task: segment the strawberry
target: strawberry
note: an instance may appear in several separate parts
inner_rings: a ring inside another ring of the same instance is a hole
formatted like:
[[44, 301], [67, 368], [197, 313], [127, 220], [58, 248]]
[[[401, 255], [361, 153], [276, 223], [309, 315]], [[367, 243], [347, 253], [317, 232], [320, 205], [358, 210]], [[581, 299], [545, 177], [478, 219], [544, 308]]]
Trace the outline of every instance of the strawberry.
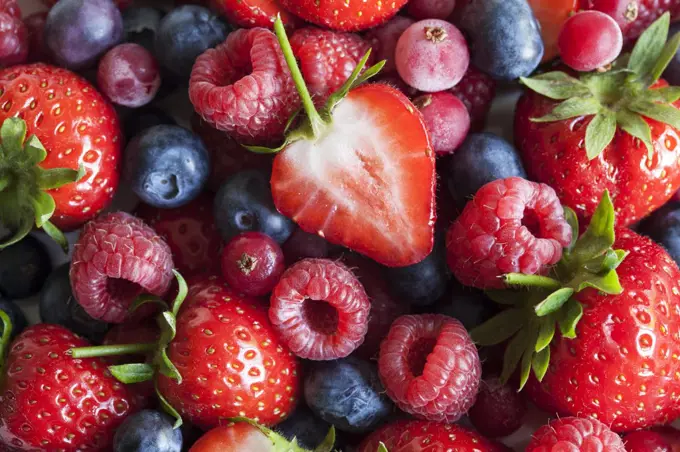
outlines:
[[378, 84], [355, 87], [379, 71], [382, 62], [359, 75], [370, 53], [365, 55], [345, 84], [331, 96], [321, 112], [317, 112], [295, 60], [281, 22], [277, 21], [275, 29], [302, 100], [306, 116], [299, 129], [290, 132], [279, 149], [250, 148], [260, 152], [279, 152], [274, 161], [271, 179], [272, 196], [278, 210], [296, 222], [304, 231], [318, 234], [330, 242], [350, 248], [388, 266], [406, 266], [420, 261], [432, 250], [433, 240], [435, 177], [434, 156], [422, 117], [415, 106], [399, 91], [384, 84]]
[[[0, 249], [19, 240], [30, 231], [34, 222], [63, 246], [67, 244], [58, 228], [69, 230], [77, 228], [108, 206], [118, 185], [120, 152], [122, 137], [117, 115], [109, 103], [86, 81], [70, 71], [42, 64], [11, 67], [0, 72], [0, 122], [4, 121], [2, 131], [4, 153], [0, 152], [0, 220], [15, 233], [14, 238], [0, 245]], [[23, 143], [27, 133], [30, 137]]]
[[[553, 413], [594, 417], [617, 432], [628, 431], [668, 422], [680, 415], [680, 350], [680, 270], [662, 247], [627, 229], [614, 227], [614, 207], [606, 191], [588, 228], [582, 236], [567, 247], [561, 260], [547, 276], [509, 274], [504, 277], [507, 284], [522, 287], [530, 291], [502, 291], [491, 293], [493, 298], [512, 306], [470, 333], [479, 345], [494, 345], [512, 337], [506, 349], [503, 375], [506, 380], [520, 362], [520, 387], [526, 383], [533, 368], [533, 377], [528, 384], [529, 394], [538, 406], [549, 407]], [[574, 238], [578, 236], [578, 222], [574, 213], [567, 208], [569, 221], [574, 231]]]
[[307, 21], [317, 25], [340, 31], [359, 31], [368, 29], [386, 22], [391, 18], [406, 4], [408, 0], [397, 0], [390, 2], [375, 1], [371, 2], [339, 0], [328, 0], [321, 2], [317, 0], [280, 0], [281, 5], [287, 10]]
[[231, 22], [241, 27], [248, 28], [258, 27], [273, 28], [274, 19], [279, 15], [287, 28], [295, 28], [303, 22], [298, 18], [284, 9], [278, 0], [209, 0], [209, 2], [214, 9], [222, 13]]
[[88, 346], [86, 341], [63, 327], [55, 325], [41, 324], [27, 328], [13, 343], [6, 360], [0, 395], [0, 443], [8, 446], [13, 451], [78, 451], [83, 450], [102, 451], [111, 449], [113, 436], [117, 427], [127, 415], [139, 408], [131, 389], [121, 384], [107, 372], [105, 362], [98, 358], [76, 359], [68, 355], [69, 348]]
[[669, 15], [665, 14], [642, 35], [632, 54], [614, 63], [614, 70], [601, 73], [583, 73], [579, 79], [558, 70], [521, 81], [530, 89], [518, 102], [515, 119], [515, 139], [529, 177], [552, 186], [563, 204], [575, 209], [581, 220], [587, 220], [592, 214], [604, 190], [609, 190], [617, 213], [617, 221], [620, 226], [630, 225], [665, 203], [680, 186], [680, 102], [680, 91], [659, 78], [669, 59], [663, 56], [674, 54], [679, 42], [671, 39], [664, 49], [669, 27]]

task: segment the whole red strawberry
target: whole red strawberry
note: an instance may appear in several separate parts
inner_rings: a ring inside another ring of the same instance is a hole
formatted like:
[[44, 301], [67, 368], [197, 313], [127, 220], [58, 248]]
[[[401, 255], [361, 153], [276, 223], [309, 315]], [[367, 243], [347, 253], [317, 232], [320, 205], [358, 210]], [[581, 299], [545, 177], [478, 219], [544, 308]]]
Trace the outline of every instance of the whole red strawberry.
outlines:
[[241, 27], [248, 28], [258, 27], [273, 28], [273, 24], [278, 14], [287, 28], [293, 28], [301, 24], [301, 20], [284, 9], [278, 0], [206, 0], [215, 9], [223, 14], [233, 23]]
[[[592, 214], [604, 190], [610, 191], [617, 214], [618, 225], [625, 226], [635, 222], [665, 203], [680, 186], [680, 123], [678, 110], [680, 93], [658, 78], [667, 62], [662, 57], [658, 62], [654, 56], [661, 52], [668, 33], [669, 17], [666, 13], [640, 39], [628, 62], [624, 60], [614, 63], [617, 68], [625, 63], [627, 70], [584, 74], [578, 79], [559, 71], [551, 72], [521, 81], [531, 89], [518, 102], [515, 120], [515, 139], [530, 179], [552, 185], [562, 203], [574, 209], [581, 220], [587, 220]], [[665, 52], [674, 53], [678, 43], [670, 42]]]
[[338, 0], [319, 1], [315, 0], [280, 0], [281, 5], [287, 10], [309, 22], [335, 30], [344, 31], [355, 31], [366, 30], [390, 20], [408, 0], [397, 0], [390, 2], [377, 1], [373, 2]]
[[68, 355], [69, 348], [88, 346], [86, 341], [60, 326], [43, 324], [27, 328], [13, 343], [6, 360], [0, 395], [0, 443], [9, 447], [13, 451], [60, 451], [73, 452], [82, 450], [101, 451], [110, 450], [115, 430], [125, 417], [137, 409], [131, 389], [120, 383], [108, 373], [105, 362], [98, 358], [75, 359]]

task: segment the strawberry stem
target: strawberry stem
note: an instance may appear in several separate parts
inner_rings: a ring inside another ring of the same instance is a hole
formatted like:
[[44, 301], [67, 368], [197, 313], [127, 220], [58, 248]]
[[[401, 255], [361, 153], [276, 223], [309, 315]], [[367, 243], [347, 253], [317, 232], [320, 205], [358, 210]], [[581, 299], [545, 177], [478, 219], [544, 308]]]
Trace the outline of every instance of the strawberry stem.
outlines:
[[114, 356], [129, 354], [143, 354], [154, 351], [158, 348], [158, 343], [143, 343], [139, 344], [118, 344], [97, 346], [73, 348], [70, 351], [71, 356], [78, 359], [99, 357]]
[[11, 336], [13, 327], [10, 318], [7, 313], [0, 309], [0, 321], [2, 322], [3, 330], [2, 335], [0, 338], [0, 371], [4, 368], [5, 360], [7, 353], [11, 340]]

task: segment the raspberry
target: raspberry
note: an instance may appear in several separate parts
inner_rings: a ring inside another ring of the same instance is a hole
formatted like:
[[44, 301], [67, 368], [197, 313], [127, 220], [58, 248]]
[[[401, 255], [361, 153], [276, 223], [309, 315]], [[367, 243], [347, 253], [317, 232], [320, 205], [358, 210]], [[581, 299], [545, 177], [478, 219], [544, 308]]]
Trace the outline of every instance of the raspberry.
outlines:
[[482, 383], [475, 403], [469, 411], [468, 416], [477, 431], [488, 437], [493, 438], [508, 436], [520, 428], [523, 423], [523, 418], [527, 411], [524, 401], [514, 388], [507, 384], [502, 383], [498, 377], [486, 378]]
[[402, 316], [393, 323], [387, 336], [381, 345], [378, 363], [381, 379], [386, 388], [387, 393], [400, 409], [422, 419], [450, 423], [456, 422], [474, 403], [481, 377], [481, 365], [477, 349], [462, 324], [457, 320], [447, 316], [434, 314]]
[[15, 18], [20, 19], [22, 18], [22, 12], [18, 3], [17, 0], [0, 0], [0, 12], [3, 12]]
[[540, 428], [534, 433], [532, 440], [524, 452], [552, 452], [575, 451], [590, 451], [625, 452], [624, 444], [620, 437], [612, 431], [603, 423], [594, 419], [588, 419], [573, 417], [566, 417], [552, 421], [547, 425]]
[[301, 103], [275, 35], [271, 31], [261, 28], [236, 30], [229, 35], [225, 42], [199, 56], [194, 65], [189, 84], [189, 96], [196, 111], [210, 124], [217, 129], [230, 133], [234, 138], [251, 143], [266, 143], [276, 141], [282, 137], [287, 121]]
[[29, 49], [29, 34], [26, 26], [21, 19], [16, 17], [14, 8], [11, 2], [0, 8], [0, 65], [5, 67], [23, 63], [27, 60]]
[[370, 303], [364, 289], [352, 272], [343, 265], [327, 259], [304, 259], [290, 267], [282, 276], [271, 296], [269, 314], [270, 320], [292, 352], [305, 359], [318, 360], [330, 360], [348, 356], [362, 343], [367, 332]]
[[495, 96], [496, 83], [491, 77], [470, 65], [467, 71], [459, 83], [449, 91], [457, 96], [466, 106], [470, 115], [471, 127], [471, 131], [479, 131], [483, 129], [493, 100]]
[[412, 19], [404, 16], [397, 15], [386, 23], [367, 32], [366, 37], [372, 48], [376, 61], [386, 60], [386, 62], [381, 72], [382, 75], [396, 71], [395, 61], [395, 51], [397, 42], [401, 34], [411, 25], [416, 22]]
[[160, 296], [166, 293], [173, 278], [173, 263], [170, 248], [159, 235], [142, 221], [124, 212], [116, 212], [101, 216], [85, 225], [74, 247], [70, 276], [74, 296], [88, 314], [96, 319], [114, 323], [121, 323], [126, 320], [129, 306], [140, 293], [145, 292]]
[[[359, 61], [370, 48], [369, 43], [356, 34], [334, 32], [311, 27], [296, 30], [290, 38], [290, 43], [310, 92], [320, 104], [324, 103], [328, 96], [341, 87], [349, 77]], [[368, 59], [367, 66], [370, 66], [372, 59]]]
[[478, 190], [472, 201], [468, 202], [463, 211], [450, 228], [447, 237], [447, 257], [449, 266], [456, 277], [462, 284], [480, 288], [504, 288], [501, 275], [515, 272], [527, 274], [536, 274], [545, 270], [546, 266], [556, 264], [562, 256], [562, 249], [571, 242], [571, 229], [564, 217], [564, 211], [554, 190], [547, 185], [530, 182], [517, 176], [490, 182]]
[[[637, 0], [631, 3], [636, 3], [637, 9], [637, 16], [632, 22], [624, 31], [624, 38], [628, 40], [632, 40], [640, 35], [658, 18], [668, 10], [672, 18], [676, 19], [680, 14], [680, 0]], [[631, 6], [630, 17], [635, 17], [635, 6]]]

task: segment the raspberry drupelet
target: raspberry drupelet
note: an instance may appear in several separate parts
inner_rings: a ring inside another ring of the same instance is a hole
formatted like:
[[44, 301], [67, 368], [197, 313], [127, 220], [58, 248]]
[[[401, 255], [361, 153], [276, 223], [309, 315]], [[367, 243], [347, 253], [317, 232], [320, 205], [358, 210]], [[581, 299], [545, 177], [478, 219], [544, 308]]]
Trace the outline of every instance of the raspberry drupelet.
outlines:
[[621, 438], [604, 424], [596, 419], [571, 417], [566, 417], [552, 421], [547, 425], [540, 428], [534, 433], [531, 443], [526, 447], [526, 452], [549, 452], [582, 451], [625, 452], [624, 444]]

